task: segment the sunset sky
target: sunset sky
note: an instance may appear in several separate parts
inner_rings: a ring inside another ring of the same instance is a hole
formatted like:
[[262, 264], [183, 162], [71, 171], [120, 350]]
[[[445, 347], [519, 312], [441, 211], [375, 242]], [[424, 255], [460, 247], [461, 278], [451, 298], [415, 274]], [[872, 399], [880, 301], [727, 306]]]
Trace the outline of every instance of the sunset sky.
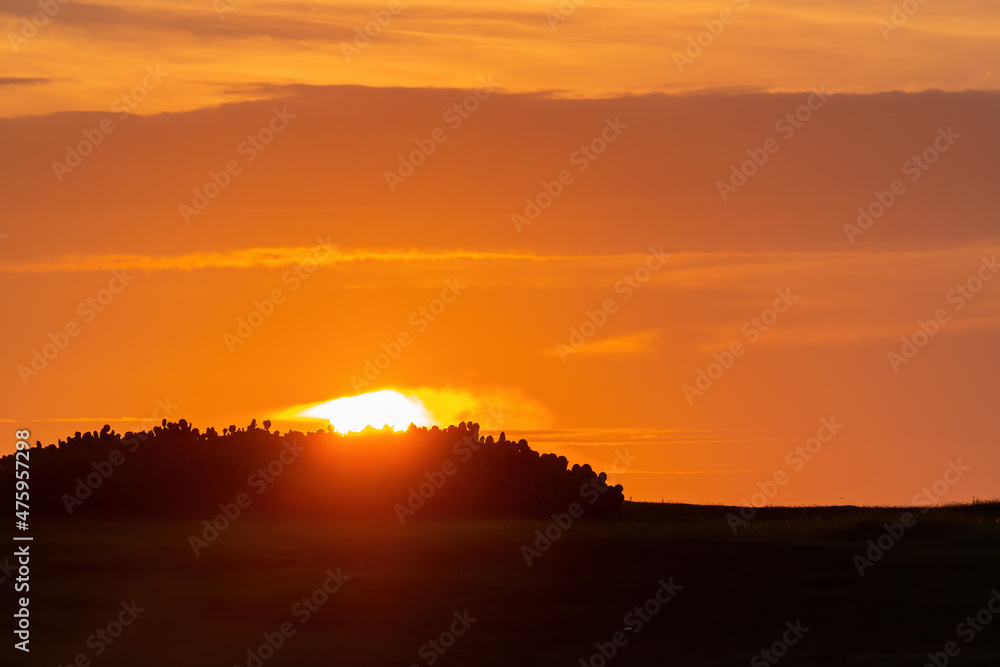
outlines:
[[635, 0], [333, 3], [238, 0], [110, 2], [0, 0], [0, 280], [3, 286], [0, 418], [10, 434], [0, 451], [12, 452], [18, 427], [47, 445], [77, 430], [132, 429], [165, 416], [216, 428], [270, 418], [281, 428], [326, 425], [294, 417], [307, 406], [384, 388], [415, 395], [441, 425], [467, 419], [602, 470], [629, 461], [617, 480], [634, 500], [740, 503], [783, 470], [789, 475], [769, 504], [911, 503], [958, 462], [968, 468], [940, 502], [1000, 497], [997, 485], [1000, 307], [1000, 7], [996, 0], [896, 3], [861, 0], [809, 4], [770, 0], [671, 3]]

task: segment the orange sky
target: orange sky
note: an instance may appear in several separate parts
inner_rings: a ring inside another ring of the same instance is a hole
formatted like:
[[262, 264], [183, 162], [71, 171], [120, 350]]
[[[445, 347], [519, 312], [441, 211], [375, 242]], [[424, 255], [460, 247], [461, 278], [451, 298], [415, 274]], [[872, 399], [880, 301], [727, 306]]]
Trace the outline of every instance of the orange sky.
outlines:
[[[22, 18], [40, 10], [35, 2], [0, 3], [6, 45], [0, 48], [0, 280], [3, 284], [0, 419], [13, 430], [27, 424], [45, 444], [77, 429], [134, 428], [164, 406], [201, 426], [227, 426], [286, 414], [290, 408], [388, 386], [409, 392], [540, 448], [609, 469], [627, 450], [631, 467], [618, 478], [633, 499], [738, 503], [781, 469], [791, 476], [770, 503], [907, 503], [959, 459], [971, 468], [943, 500], [997, 497], [996, 412], [1000, 281], [992, 281], [1000, 209], [997, 68], [1000, 7], [991, 2], [927, 3], [893, 31], [892, 4], [856, 1], [803, 7], [787, 2], [585, 2], [564, 16], [557, 2], [408, 3], [368, 5], [236, 2], [221, 18], [211, 2], [82, 3], [72, 0], [24, 40]], [[363, 389], [353, 379], [402, 335], [412, 341]], [[831, 418], [844, 426], [800, 470], [796, 453]], [[388, 22], [367, 45], [344, 50], [374, 11]], [[51, 339], [66, 344], [36, 375], [23, 370]], [[270, 315], [244, 340], [232, 342], [257, 302]], [[937, 329], [905, 364], [901, 339], [932, 330]], [[717, 373], [715, 354], [731, 365], [697, 395], [699, 371]], [[686, 50], [705, 30], [702, 53]]]

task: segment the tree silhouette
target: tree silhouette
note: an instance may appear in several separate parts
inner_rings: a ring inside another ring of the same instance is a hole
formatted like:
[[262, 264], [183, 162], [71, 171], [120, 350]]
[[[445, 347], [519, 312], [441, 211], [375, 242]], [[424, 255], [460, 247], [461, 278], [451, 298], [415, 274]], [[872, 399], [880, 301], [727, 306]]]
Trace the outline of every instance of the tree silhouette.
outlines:
[[[499, 441], [479, 434], [479, 425], [469, 422], [441, 429], [411, 427], [404, 432], [372, 428], [346, 437], [329, 429], [312, 432], [270, 432], [270, 419], [259, 430], [254, 419], [245, 431], [231, 425], [219, 435], [212, 426], [202, 433], [183, 419], [175, 423], [164, 422], [150, 431], [115, 433], [107, 425], [99, 432], [80, 433], [32, 452], [32, 512], [43, 514], [82, 514], [94, 516], [149, 516], [202, 518], [218, 514], [220, 504], [231, 503], [239, 493], [250, 493], [256, 512], [293, 516], [313, 515], [352, 518], [400, 518], [401, 514], [423, 518], [505, 516], [547, 518], [554, 513], [565, 513], [573, 502], [583, 506], [586, 518], [614, 516], [624, 501], [621, 485], [608, 486], [606, 476], [587, 465], [570, 467], [566, 457], [534, 452], [523, 438], [514, 443], [501, 432]], [[0, 482], [13, 488], [15, 463], [13, 454], [0, 458]]]

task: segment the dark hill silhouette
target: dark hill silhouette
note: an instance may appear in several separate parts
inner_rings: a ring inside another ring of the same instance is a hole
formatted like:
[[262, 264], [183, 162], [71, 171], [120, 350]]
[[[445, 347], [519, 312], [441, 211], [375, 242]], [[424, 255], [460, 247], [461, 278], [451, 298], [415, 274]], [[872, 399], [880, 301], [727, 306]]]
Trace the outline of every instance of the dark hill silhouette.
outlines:
[[[469, 422], [443, 429], [410, 427], [405, 433], [372, 429], [347, 436], [331, 431], [271, 433], [269, 420], [260, 428], [254, 420], [247, 428], [199, 431], [183, 419], [142, 432], [117, 434], [107, 425], [99, 432], [78, 433], [57, 445], [30, 448], [31, 510], [34, 515], [141, 516], [168, 518], [202, 518], [219, 514], [221, 504], [232, 504], [244, 493], [257, 513], [348, 518], [399, 518], [406, 521], [423, 518], [546, 517], [553, 513], [565, 513], [572, 503], [580, 503], [586, 518], [616, 515], [624, 500], [621, 486], [608, 487], [605, 473], [596, 473], [589, 465], [568, 467], [567, 458], [533, 451], [527, 442], [480, 436], [479, 425]], [[0, 483], [13, 486], [15, 467], [13, 454], [0, 459]]]

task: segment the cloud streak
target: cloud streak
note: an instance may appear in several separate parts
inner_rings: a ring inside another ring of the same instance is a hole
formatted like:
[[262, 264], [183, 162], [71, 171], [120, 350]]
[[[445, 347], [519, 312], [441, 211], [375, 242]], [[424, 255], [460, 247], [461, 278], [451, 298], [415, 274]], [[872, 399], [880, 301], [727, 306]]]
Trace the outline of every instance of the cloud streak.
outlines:
[[[346, 62], [341, 50], [371, 18], [371, 5], [295, 2], [243, 3], [220, 21], [210, 2], [85, 2], [73, 1], [62, 6], [54, 21], [58, 26], [23, 47], [31, 55], [29, 76], [69, 77], [44, 98], [17, 101], [21, 113], [104, 108], [110, 91], [130, 88], [128, 76], [153, 61], [176, 73], [172, 91], [154, 103], [158, 110], [187, 110], [212, 106], [226, 100], [228, 89], [263, 83], [350, 84], [417, 87], [463, 86], [490, 72], [515, 92], [557, 92], [561, 97], [604, 97], [639, 93], [739, 89], [798, 92], [820, 82], [835, 92], [997, 89], [1000, 84], [993, 71], [1000, 12], [992, 0], [967, 0], [958, 10], [953, 3], [928, 3], [903, 27], [907, 38], [884, 41], [877, 26], [892, 10], [878, 0], [804, 6], [787, 0], [755, 0], [710, 44], [711, 55], [681, 72], [673, 66], [672, 53], [680, 53], [719, 11], [692, 0], [664, 4], [642, 0], [589, 0], [553, 31], [544, 12], [558, 10], [558, 2], [484, 0], [472, 5], [438, 0], [417, 4], [407, 4], [355, 63]], [[35, 2], [20, 0], [0, 6], [11, 21], [38, 11]], [[62, 50], [81, 55], [71, 63], [48, 55]], [[0, 114], [13, 115], [15, 104], [4, 100]], [[26, 59], [8, 61], [14, 70], [28, 67]], [[268, 67], [245, 68], [246, 61], [268, 63]], [[942, 61], [942, 51], [955, 56]]]
[[286, 267], [309, 261], [327, 267], [366, 262], [402, 264], [444, 264], [473, 261], [525, 262], [530, 264], [551, 262], [571, 264], [615, 265], [626, 266], [642, 259], [643, 254], [573, 255], [539, 254], [512, 251], [500, 252], [461, 250], [445, 251], [395, 250], [358, 250], [334, 253], [323, 257], [316, 257], [315, 246], [237, 249], [217, 252], [197, 252], [179, 255], [163, 256], [128, 254], [90, 255], [67, 255], [56, 259], [43, 261], [9, 262], [0, 264], [0, 273], [51, 273], [106, 272], [115, 270], [156, 271], [193, 271], [211, 269], [273, 269]]

